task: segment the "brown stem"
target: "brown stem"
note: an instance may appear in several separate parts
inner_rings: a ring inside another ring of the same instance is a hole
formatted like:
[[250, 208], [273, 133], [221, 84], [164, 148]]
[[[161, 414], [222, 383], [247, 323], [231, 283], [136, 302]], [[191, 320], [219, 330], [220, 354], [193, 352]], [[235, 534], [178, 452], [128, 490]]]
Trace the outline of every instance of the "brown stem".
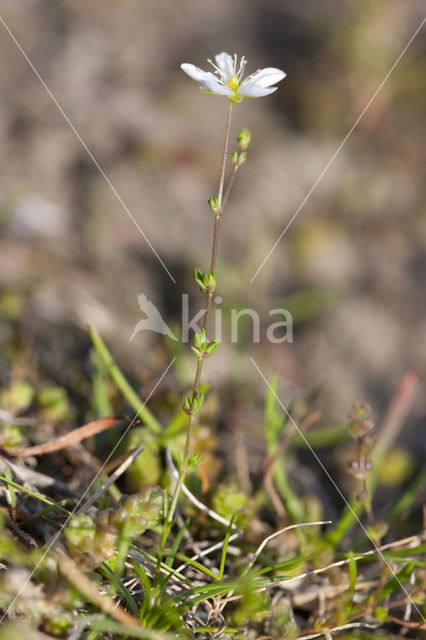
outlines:
[[[218, 242], [220, 222], [224, 207], [234, 180], [237, 168], [234, 164], [234, 169], [224, 194], [224, 182], [229, 143], [232, 108], [232, 102], [228, 101], [228, 108], [225, 131], [225, 136], [222, 159], [217, 198], [218, 202], [218, 211], [215, 217], [210, 268], [210, 274], [215, 270]], [[191, 454], [191, 442], [195, 415], [192, 411], [189, 415], [189, 420], [184, 451], [182, 466], [179, 474], [179, 478], [173, 493], [172, 498], [166, 519], [166, 525], [163, 529], [163, 535], [160, 544], [160, 554], [165, 545], [167, 538], [169, 529], [172, 523], [178, 499], [187, 471], [188, 462]], [[197, 359], [197, 365], [192, 392], [192, 403], [199, 389], [203, 364], [203, 358]], [[203, 327], [206, 332], [212, 294], [211, 290], [206, 293], [206, 298]], [[157, 564], [157, 575], [159, 568], [159, 564]]]

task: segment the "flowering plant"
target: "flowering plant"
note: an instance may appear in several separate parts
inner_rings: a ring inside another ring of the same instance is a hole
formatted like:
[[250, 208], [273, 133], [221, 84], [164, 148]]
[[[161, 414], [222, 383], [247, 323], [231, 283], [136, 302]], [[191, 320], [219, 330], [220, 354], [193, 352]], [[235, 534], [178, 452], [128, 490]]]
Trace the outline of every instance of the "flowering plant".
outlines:
[[216, 337], [211, 339], [207, 338], [208, 320], [212, 296], [216, 286], [216, 262], [220, 223], [227, 200], [239, 168], [245, 163], [251, 138], [250, 130], [243, 128], [237, 136], [238, 149], [231, 154], [232, 170], [225, 187], [225, 175], [230, 135], [231, 116], [233, 103], [239, 103], [246, 97], [259, 97], [271, 94], [278, 88], [272, 85], [283, 79], [286, 74], [282, 70], [271, 67], [259, 70], [242, 81], [246, 64], [246, 60], [243, 55], [237, 71], [237, 55], [232, 56], [225, 52], [215, 55], [215, 63], [209, 60], [216, 72], [206, 72], [192, 64], [186, 63], [180, 64], [183, 71], [200, 83], [202, 92], [229, 97], [225, 130], [225, 136], [217, 196], [208, 198], [209, 207], [214, 216], [214, 224], [210, 265], [208, 272], [196, 267], [194, 272], [195, 280], [205, 298], [205, 306], [202, 330], [194, 334], [194, 344], [191, 348], [197, 362], [192, 392], [184, 398], [182, 408], [188, 416], [188, 424], [184, 451], [179, 461], [178, 477], [175, 484], [163, 529], [157, 568], [158, 575], [167, 539], [171, 529], [178, 500], [187, 473], [198, 464], [197, 454], [191, 454], [191, 443], [193, 430], [196, 425], [196, 417], [204, 401], [204, 385], [200, 385], [204, 360], [211, 356], [220, 343], [220, 339]]
[[232, 102], [239, 103], [246, 97], [260, 97], [268, 95], [276, 91], [277, 87], [273, 85], [285, 78], [286, 73], [278, 68], [270, 67], [258, 70], [242, 81], [247, 60], [242, 56], [237, 72], [237, 55], [232, 56], [224, 51], [215, 56], [215, 64], [209, 58], [208, 62], [215, 68], [215, 72], [205, 71], [190, 63], [184, 63], [180, 66], [184, 72], [192, 78], [200, 83], [202, 92], [211, 94], [227, 96]]

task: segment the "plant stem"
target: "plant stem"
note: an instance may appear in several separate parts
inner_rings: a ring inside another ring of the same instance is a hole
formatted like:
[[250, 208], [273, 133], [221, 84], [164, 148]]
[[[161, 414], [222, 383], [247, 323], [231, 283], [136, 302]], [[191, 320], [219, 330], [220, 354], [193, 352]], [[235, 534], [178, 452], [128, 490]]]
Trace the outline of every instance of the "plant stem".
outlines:
[[[210, 274], [215, 270], [219, 234], [220, 222], [223, 211], [223, 206], [224, 202], [223, 197], [225, 171], [229, 145], [230, 129], [232, 110], [232, 102], [228, 100], [228, 108], [225, 132], [225, 137], [217, 198], [219, 203], [218, 210], [215, 217], [210, 268]], [[183, 478], [187, 471], [186, 467], [191, 453], [190, 449], [194, 418], [194, 413], [190, 412], [189, 421], [185, 446], [181, 476], [183, 484]], [[199, 388], [203, 363], [203, 358], [197, 359], [197, 364], [192, 394], [193, 399]], [[209, 290], [206, 294], [206, 300], [203, 325], [205, 331], [207, 327], [208, 317], [212, 294]], [[230, 193], [228, 187], [226, 192]]]
[[[234, 164], [233, 170], [224, 193], [224, 186], [225, 174], [229, 143], [232, 108], [232, 103], [229, 99], [225, 131], [225, 135], [221, 167], [217, 197], [218, 203], [218, 207], [215, 217], [211, 255], [210, 268], [210, 274], [215, 270], [221, 217], [239, 166], [238, 162]], [[188, 464], [191, 454], [191, 442], [195, 418], [195, 414], [192, 410], [189, 414], [189, 418], [183, 457], [182, 463], [179, 469], [179, 477], [173, 492], [172, 498], [168, 509], [165, 523], [163, 529], [160, 545], [156, 575], [156, 582], [158, 578], [160, 565], [166, 542], [171, 529], [175, 511], [184, 480], [188, 470]], [[192, 391], [192, 400], [193, 402], [199, 390], [203, 364], [203, 357], [197, 359], [197, 364]], [[211, 300], [213, 292], [209, 290], [205, 293], [206, 297], [203, 325], [203, 328], [206, 332]]]
[[[229, 101], [228, 111], [226, 124], [224, 145], [221, 171], [220, 176], [217, 199], [218, 201], [218, 211], [215, 217], [215, 221], [213, 239], [211, 260], [210, 269], [210, 273], [215, 270], [217, 251], [219, 231], [220, 221], [222, 215], [224, 202], [223, 201], [224, 178], [229, 142], [231, 117], [232, 111], [232, 102]], [[229, 194], [229, 187], [227, 191]]]

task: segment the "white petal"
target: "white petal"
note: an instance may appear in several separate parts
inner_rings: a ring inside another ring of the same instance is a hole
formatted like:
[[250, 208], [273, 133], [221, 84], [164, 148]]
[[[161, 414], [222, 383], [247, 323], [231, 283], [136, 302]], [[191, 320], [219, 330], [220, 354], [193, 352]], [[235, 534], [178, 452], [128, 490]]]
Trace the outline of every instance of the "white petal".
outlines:
[[235, 93], [231, 88], [220, 83], [216, 77], [212, 74], [210, 75], [213, 77], [202, 80], [201, 84], [203, 88], [212, 93], [219, 95], [230, 95]]
[[186, 63], [181, 64], [181, 69], [188, 75], [193, 79], [199, 82], [203, 82], [207, 79], [214, 78], [214, 75], [210, 72], [206, 72], [192, 64]]
[[194, 65], [187, 63], [183, 63], [181, 66], [182, 70], [193, 79], [200, 83], [203, 89], [215, 94], [222, 95], [230, 95], [234, 93], [232, 89], [223, 85], [213, 73], [204, 71]]
[[238, 94], [243, 97], [260, 97], [268, 95], [272, 93], [277, 90], [277, 87], [263, 87], [253, 84], [246, 86], [241, 85], [238, 90]]
[[256, 72], [246, 79], [242, 84], [245, 85], [254, 85], [262, 87], [268, 87], [282, 80], [286, 75], [286, 73], [279, 69], [275, 68], [266, 68]]
[[225, 52], [220, 52], [222, 53], [216, 55], [215, 58], [216, 63], [225, 80], [227, 82], [231, 79], [235, 72], [234, 61], [231, 55]]

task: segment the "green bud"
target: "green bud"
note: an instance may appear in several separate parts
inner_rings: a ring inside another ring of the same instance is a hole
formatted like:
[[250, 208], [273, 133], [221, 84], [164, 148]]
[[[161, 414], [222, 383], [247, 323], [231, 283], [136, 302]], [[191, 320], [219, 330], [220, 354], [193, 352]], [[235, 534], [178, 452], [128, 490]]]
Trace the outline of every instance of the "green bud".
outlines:
[[246, 162], [247, 157], [247, 153], [244, 151], [239, 154], [238, 159], [239, 166], [240, 166]]
[[206, 274], [205, 281], [206, 288], [209, 290], [207, 291], [211, 293], [215, 290], [216, 284], [216, 273], [214, 270], [212, 273]]
[[219, 209], [219, 201], [217, 198], [211, 197], [208, 199], [208, 203], [212, 212], [216, 215], [218, 213]]
[[249, 129], [245, 128], [238, 133], [237, 140], [241, 150], [246, 151], [250, 143], [251, 139], [251, 133]]
[[201, 349], [205, 346], [206, 338], [205, 330], [203, 328], [202, 330], [194, 335], [194, 343], [196, 348], [197, 346], [197, 349]]
[[239, 156], [238, 152], [234, 151], [231, 155], [231, 161], [233, 164], [237, 164], [239, 160]]
[[210, 356], [220, 343], [220, 339], [218, 338], [214, 338], [209, 342], [205, 348], [205, 353]]
[[200, 289], [202, 293], [206, 293], [207, 291], [205, 283], [206, 274], [200, 269], [196, 268], [194, 270], [194, 275], [196, 283], [198, 284]]
[[201, 269], [195, 268], [194, 273], [195, 280], [199, 287], [202, 293], [211, 293], [214, 291], [216, 284], [216, 274], [214, 270], [212, 273], [204, 273]]

